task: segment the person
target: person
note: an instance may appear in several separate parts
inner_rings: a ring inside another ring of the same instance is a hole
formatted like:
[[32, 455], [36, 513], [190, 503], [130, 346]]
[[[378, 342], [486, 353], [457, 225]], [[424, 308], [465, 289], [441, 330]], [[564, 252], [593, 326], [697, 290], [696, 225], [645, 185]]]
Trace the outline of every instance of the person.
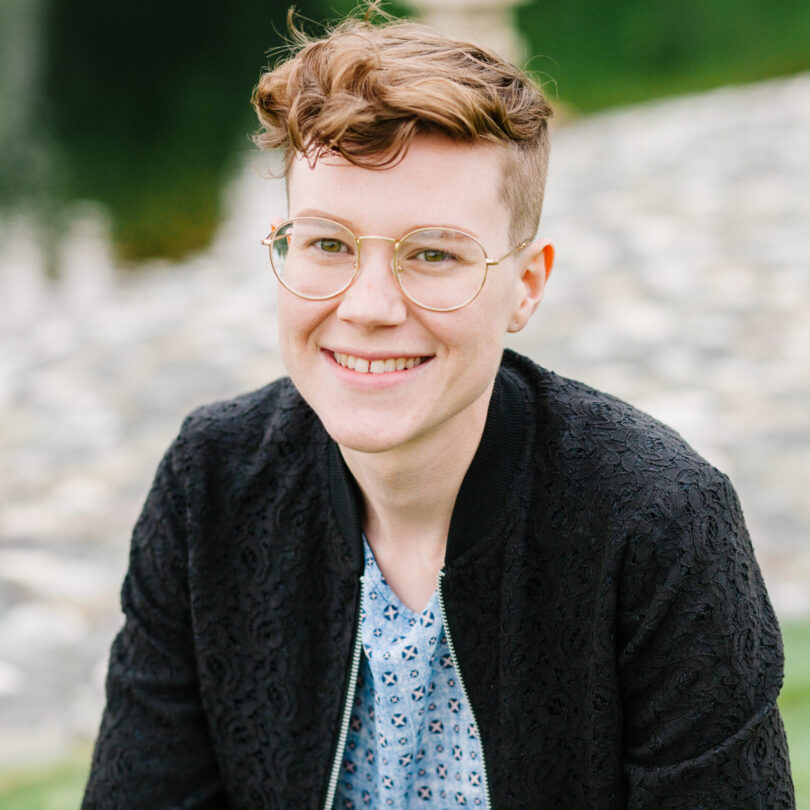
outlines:
[[265, 240], [277, 280], [280, 347], [289, 376], [258, 391], [192, 412], [162, 461], [135, 529], [121, 598], [126, 621], [111, 650], [104, 713], [84, 799], [84, 810], [308, 808], [789, 808], [793, 800], [787, 745], [777, 705], [784, 663], [779, 633], [732, 485], [670, 429], [613, 397], [549, 372], [504, 347], [505, 334], [522, 329], [543, 298], [554, 252], [537, 234], [548, 156], [549, 103], [525, 74], [486, 49], [407, 22], [352, 18], [312, 41], [262, 76], [252, 98], [262, 126], [258, 143], [284, 152], [289, 208]]

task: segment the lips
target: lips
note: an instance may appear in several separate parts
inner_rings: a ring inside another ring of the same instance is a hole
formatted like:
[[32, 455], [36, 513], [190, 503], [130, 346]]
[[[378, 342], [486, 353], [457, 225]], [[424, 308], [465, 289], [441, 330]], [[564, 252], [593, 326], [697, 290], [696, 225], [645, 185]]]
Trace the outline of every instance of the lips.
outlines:
[[427, 358], [423, 357], [393, 357], [370, 359], [340, 352], [332, 352], [333, 356], [336, 362], [343, 367], [362, 373], [381, 374], [407, 370], [424, 363]]

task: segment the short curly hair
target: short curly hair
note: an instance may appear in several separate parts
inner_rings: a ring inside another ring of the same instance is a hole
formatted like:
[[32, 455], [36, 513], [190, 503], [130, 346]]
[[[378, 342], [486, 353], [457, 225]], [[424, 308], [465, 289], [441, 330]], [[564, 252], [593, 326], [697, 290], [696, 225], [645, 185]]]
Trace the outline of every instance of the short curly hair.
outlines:
[[338, 153], [355, 165], [381, 169], [397, 163], [416, 135], [439, 135], [461, 143], [491, 143], [504, 147], [502, 198], [511, 213], [511, 237], [516, 241], [530, 237], [538, 230], [549, 155], [548, 120], [553, 112], [541, 90], [528, 75], [486, 48], [447, 36], [420, 24], [386, 18], [381, 25], [372, 23], [367, 17], [346, 19], [321, 38], [310, 38], [289, 21], [295, 43], [293, 54], [262, 75], [251, 99], [262, 127], [253, 140], [263, 149], [283, 149], [285, 157], [284, 170], [286, 175], [295, 157], [304, 155], [314, 164], [322, 155]]

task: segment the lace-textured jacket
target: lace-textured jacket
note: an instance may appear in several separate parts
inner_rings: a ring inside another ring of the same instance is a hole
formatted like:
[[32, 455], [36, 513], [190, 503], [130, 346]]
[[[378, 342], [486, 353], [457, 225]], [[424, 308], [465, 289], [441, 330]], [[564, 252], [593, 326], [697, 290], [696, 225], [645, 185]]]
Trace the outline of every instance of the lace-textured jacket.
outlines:
[[[456, 501], [440, 586], [457, 661], [480, 730], [491, 808], [646, 808], [791, 808], [794, 804], [785, 737], [776, 702], [782, 679], [782, 642], [734, 492], [727, 479], [695, 454], [674, 432], [612, 397], [540, 369], [526, 359], [507, 351], [494, 390], [484, 434]], [[237, 810], [322, 808], [340, 763], [341, 734], [352, 676], [362, 561], [360, 494], [335, 445], [288, 379], [256, 392], [193, 412], [164, 458], [135, 530], [121, 602], [127, 619], [111, 650], [105, 708], [83, 810]]]

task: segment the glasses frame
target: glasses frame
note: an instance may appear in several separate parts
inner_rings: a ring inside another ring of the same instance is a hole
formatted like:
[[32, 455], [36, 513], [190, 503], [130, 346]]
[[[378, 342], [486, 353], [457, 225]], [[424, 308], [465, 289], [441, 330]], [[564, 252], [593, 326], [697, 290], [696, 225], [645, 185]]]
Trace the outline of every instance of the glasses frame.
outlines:
[[[269, 234], [260, 243], [269, 248], [270, 261], [274, 274], [283, 287], [301, 299], [315, 301], [324, 301], [334, 299], [348, 290], [359, 276], [361, 259], [362, 241], [372, 239], [386, 241], [393, 244], [394, 252], [391, 269], [401, 292], [411, 303], [425, 310], [436, 312], [449, 312], [458, 310], [470, 303], [479, 295], [487, 279], [489, 268], [500, 263], [529, 245], [533, 239], [526, 239], [499, 258], [490, 258], [481, 242], [473, 235], [457, 229], [444, 226], [423, 226], [411, 230], [398, 239], [375, 235], [358, 236], [344, 224], [324, 217], [313, 217], [305, 216], [288, 219], [276, 226], [272, 226]], [[434, 307], [428, 306], [412, 298], [403, 285], [400, 275], [402, 269], [397, 260], [397, 252], [401, 244], [416, 233], [438, 229], [450, 230], [472, 239], [482, 249], [485, 264], [482, 280], [474, 294], [461, 304], [450, 307]], [[302, 294], [292, 289], [287, 285], [274, 264], [272, 256], [272, 246], [276, 232], [295, 221], [322, 221], [343, 228], [353, 237], [356, 249], [353, 275], [337, 292], [322, 296], [311, 296]]]

